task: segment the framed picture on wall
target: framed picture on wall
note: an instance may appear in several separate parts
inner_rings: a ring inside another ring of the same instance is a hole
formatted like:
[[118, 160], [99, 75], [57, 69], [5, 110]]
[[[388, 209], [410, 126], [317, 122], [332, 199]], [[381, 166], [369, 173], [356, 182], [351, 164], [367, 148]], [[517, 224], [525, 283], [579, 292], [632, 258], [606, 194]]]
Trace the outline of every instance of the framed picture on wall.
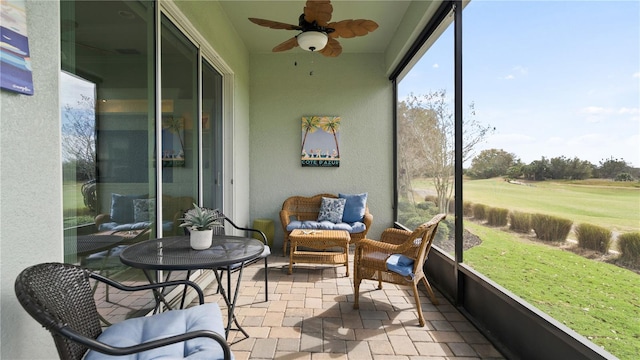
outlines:
[[27, 95], [34, 95], [30, 52], [27, 31], [27, 20], [25, 4], [25, 0], [5, 0], [0, 2], [0, 34], [2, 39], [0, 42], [0, 61], [2, 65], [0, 68], [0, 88]]
[[184, 118], [175, 117], [172, 115], [163, 118], [162, 141], [162, 163], [163, 167], [181, 167], [185, 166], [184, 137]]
[[341, 118], [338, 116], [303, 116], [302, 121], [301, 165], [304, 167], [339, 167], [340, 163], [340, 149], [339, 145]]

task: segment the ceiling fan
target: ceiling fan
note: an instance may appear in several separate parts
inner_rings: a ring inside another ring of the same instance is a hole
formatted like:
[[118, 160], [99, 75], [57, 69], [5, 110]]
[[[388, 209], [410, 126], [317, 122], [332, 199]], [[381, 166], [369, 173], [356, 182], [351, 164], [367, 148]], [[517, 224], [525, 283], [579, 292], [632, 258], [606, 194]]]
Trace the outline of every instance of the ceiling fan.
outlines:
[[333, 9], [330, 0], [307, 0], [304, 11], [300, 16], [298, 25], [294, 25], [268, 20], [256, 18], [249, 18], [250, 21], [258, 25], [268, 27], [273, 29], [296, 30], [301, 32], [295, 36], [274, 47], [272, 51], [275, 52], [286, 51], [298, 46], [307, 51], [317, 52], [329, 57], [337, 57], [342, 51], [342, 47], [336, 38], [350, 38], [358, 36], [363, 36], [373, 31], [378, 28], [378, 24], [372, 20], [358, 19], [351, 19], [334, 22], [330, 22]]

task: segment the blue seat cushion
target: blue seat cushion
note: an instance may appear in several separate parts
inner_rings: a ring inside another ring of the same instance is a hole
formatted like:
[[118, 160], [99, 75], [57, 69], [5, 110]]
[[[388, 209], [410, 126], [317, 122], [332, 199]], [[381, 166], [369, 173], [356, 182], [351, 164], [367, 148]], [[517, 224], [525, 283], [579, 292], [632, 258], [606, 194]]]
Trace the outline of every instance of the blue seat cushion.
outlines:
[[[142, 221], [144, 222], [126, 223], [108, 222], [100, 224], [98, 228], [99, 231], [127, 231], [142, 230], [150, 227], [152, 223], [148, 221]], [[173, 221], [164, 221], [163, 224], [163, 231], [167, 232], [173, 229]]]
[[404, 255], [400, 254], [392, 254], [386, 261], [386, 265], [388, 270], [394, 272], [403, 276], [409, 276], [413, 278], [413, 270], [414, 260]]
[[360, 233], [366, 230], [365, 224], [361, 222], [345, 223], [346, 222], [335, 223], [328, 221], [319, 221], [307, 220], [303, 221], [295, 220], [290, 222], [287, 226], [287, 231], [291, 231], [295, 229], [300, 229], [307, 230], [311, 229], [328, 230], [345, 230], [351, 233]]
[[[198, 330], [212, 330], [224, 336], [224, 331], [222, 315], [219, 306], [214, 302], [181, 310], [173, 310], [151, 316], [128, 319], [106, 328], [98, 338], [99, 341], [118, 347], [132, 346], [141, 343]], [[129, 360], [174, 359], [224, 359], [224, 353], [219, 343], [209, 338], [202, 337], [126, 356], [114, 357], [94, 351], [89, 351], [84, 360], [108, 359]]]
[[81, 260], [81, 266], [86, 267], [93, 270], [104, 270], [117, 268], [126, 266], [120, 261], [120, 253], [129, 245], [119, 245], [111, 249], [92, 254], [86, 257]]

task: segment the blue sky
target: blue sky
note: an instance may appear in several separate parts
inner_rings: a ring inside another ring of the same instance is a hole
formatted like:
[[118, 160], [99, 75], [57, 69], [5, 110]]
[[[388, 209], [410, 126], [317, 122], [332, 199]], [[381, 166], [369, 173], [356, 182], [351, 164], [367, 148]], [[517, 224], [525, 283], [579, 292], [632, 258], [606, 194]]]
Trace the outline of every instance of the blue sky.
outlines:
[[[463, 103], [475, 103], [477, 121], [497, 127], [496, 132], [476, 149], [498, 148], [513, 153], [526, 163], [545, 157], [576, 157], [597, 164], [608, 157], [620, 158], [640, 168], [640, 1], [496, 1], [474, 0], [465, 9], [463, 26], [464, 86]], [[401, 99], [409, 93], [424, 94], [436, 89], [446, 89], [449, 96], [453, 97], [453, 30], [451, 26], [402, 81], [399, 86]]]

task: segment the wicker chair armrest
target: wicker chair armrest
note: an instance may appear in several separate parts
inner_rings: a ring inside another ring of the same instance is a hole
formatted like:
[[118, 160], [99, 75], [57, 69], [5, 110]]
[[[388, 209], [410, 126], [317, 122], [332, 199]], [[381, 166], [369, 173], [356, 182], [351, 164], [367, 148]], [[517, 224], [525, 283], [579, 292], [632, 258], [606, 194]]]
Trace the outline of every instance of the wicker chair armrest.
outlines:
[[177, 335], [161, 339], [159, 339], [127, 347], [115, 347], [85, 336], [75, 331], [67, 326], [65, 326], [57, 330], [62, 334], [83, 345], [92, 350], [111, 355], [119, 356], [132, 354], [173, 344], [200, 337], [207, 337], [213, 339], [220, 344], [223, 350], [225, 360], [231, 359], [231, 352], [225, 338], [216, 332], [205, 330], [200, 330]]
[[90, 272], [89, 277], [96, 280], [123, 291], [128, 291], [130, 292], [156, 289], [171, 286], [182, 285], [191, 286], [198, 293], [199, 304], [204, 304], [204, 294], [201, 288], [195, 283], [191, 281], [187, 280], [180, 280], [168, 281], [159, 283], [147, 284], [132, 286], [126, 285], [115, 281], [111, 279], [94, 272]]
[[405, 230], [394, 228], [387, 228], [382, 232], [380, 241], [387, 243], [394, 244], [398, 245], [406, 242], [413, 232]]
[[356, 245], [356, 252], [360, 253], [381, 252], [391, 254], [398, 253], [397, 249], [401, 249], [399, 245], [387, 243], [370, 239], [361, 239]]
[[372, 214], [368, 212], [368, 208], [363, 218], [363, 221], [361, 221], [365, 224], [365, 228], [367, 229], [367, 232], [371, 227], [373, 220], [373, 216]]
[[286, 229], [287, 226], [290, 222], [291, 213], [289, 210], [285, 209], [282, 209], [279, 214], [282, 226], [283, 226], [283, 229]]
[[96, 228], [97, 227], [104, 223], [111, 222], [110, 214], [106, 213], [102, 213], [97, 215], [94, 220]]

